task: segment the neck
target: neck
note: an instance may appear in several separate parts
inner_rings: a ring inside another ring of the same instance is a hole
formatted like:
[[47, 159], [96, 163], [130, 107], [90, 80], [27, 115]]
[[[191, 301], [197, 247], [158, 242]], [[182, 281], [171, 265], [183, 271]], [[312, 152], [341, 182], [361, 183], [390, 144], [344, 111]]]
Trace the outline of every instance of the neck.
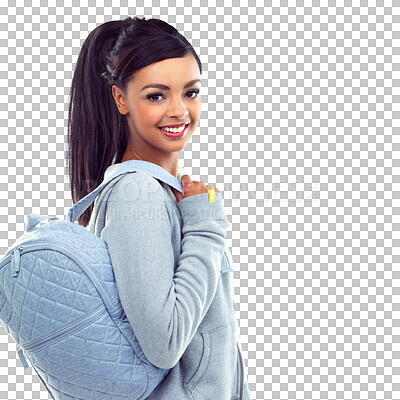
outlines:
[[150, 158], [151, 157], [145, 157], [138, 154], [131, 148], [128, 146], [120, 163], [133, 159], [146, 161], [155, 164], [159, 165], [172, 175], [177, 177], [178, 165], [179, 156], [179, 152], [171, 153], [171, 155], [168, 159], [164, 158], [160, 159], [155, 156]]

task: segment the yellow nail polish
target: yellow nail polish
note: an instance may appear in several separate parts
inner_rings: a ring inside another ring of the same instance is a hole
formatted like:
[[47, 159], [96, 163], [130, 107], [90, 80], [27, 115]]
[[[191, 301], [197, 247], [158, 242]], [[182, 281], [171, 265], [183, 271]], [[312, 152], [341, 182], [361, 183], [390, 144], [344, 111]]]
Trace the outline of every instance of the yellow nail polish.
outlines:
[[209, 189], [208, 191], [209, 195], [209, 203], [214, 203], [214, 201], [215, 191], [213, 189]]

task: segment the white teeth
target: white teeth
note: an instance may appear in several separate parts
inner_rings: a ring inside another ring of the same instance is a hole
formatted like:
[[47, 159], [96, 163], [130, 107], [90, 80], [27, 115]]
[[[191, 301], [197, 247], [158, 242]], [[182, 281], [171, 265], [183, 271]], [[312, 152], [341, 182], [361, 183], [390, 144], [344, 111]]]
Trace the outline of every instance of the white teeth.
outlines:
[[181, 132], [185, 129], [186, 125], [181, 126], [183, 127], [177, 128], [168, 128], [166, 127], [160, 128], [165, 131], [170, 132], [176, 133]]

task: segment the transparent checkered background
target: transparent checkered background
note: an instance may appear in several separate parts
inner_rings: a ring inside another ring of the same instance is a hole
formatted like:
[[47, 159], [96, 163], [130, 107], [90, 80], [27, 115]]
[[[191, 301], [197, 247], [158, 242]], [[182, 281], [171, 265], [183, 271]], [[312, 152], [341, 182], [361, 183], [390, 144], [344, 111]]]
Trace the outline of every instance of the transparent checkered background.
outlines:
[[[182, 1], [134, 1], [66, 1], [50, 7], [45, 1], [3, 1], [1, 10], [0, 193], [0, 249], [2, 255], [24, 231], [25, 214], [33, 213], [53, 215], [63, 219], [72, 203], [65, 160], [68, 96], [74, 67], [81, 45], [91, 30], [103, 22], [135, 15], [160, 18], [175, 26], [193, 44], [203, 64], [202, 85], [202, 112], [199, 126], [181, 156], [180, 164], [198, 179], [216, 185], [223, 193], [227, 214], [232, 224], [227, 238], [236, 265], [235, 280], [236, 308], [249, 386], [253, 399], [400, 399], [400, 327], [399, 252], [400, 58], [400, 1], [258, 1], [219, 1], [212, 4]], [[16, 343], [0, 330], [0, 399], [49, 399], [48, 394], [30, 367], [25, 372], [16, 354]]]

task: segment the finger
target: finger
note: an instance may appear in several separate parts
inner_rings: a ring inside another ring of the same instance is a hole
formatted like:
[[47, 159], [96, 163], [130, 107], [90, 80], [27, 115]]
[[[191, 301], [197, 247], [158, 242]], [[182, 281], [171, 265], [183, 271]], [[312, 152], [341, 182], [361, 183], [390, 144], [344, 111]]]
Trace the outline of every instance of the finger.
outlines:
[[212, 186], [213, 185], [207, 185], [206, 188], [209, 189], [215, 189], [213, 190], [217, 193], [221, 193], [220, 192], [217, 188]]
[[182, 174], [181, 181], [182, 185], [186, 185], [190, 183], [192, 183], [192, 181], [189, 175], [187, 174], [183, 175]]

